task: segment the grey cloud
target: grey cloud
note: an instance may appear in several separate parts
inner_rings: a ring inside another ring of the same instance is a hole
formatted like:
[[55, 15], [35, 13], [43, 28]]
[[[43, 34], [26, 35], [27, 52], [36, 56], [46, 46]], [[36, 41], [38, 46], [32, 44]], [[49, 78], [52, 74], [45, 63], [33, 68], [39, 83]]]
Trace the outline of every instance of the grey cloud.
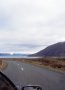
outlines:
[[32, 48], [32, 52], [36, 50], [42, 49], [42, 46], [44, 49], [44, 47], [56, 42], [60, 41], [65, 40], [65, 31], [64, 33], [65, 29], [65, 4], [64, 6], [65, 1], [63, 0], [61, 1], [57, 0], [46, 0], [48, 1], [44, 0], [1, 0], [0, 3], [0, 24], [1, 22], [0, 27], [0, 49], [4, 51], [5, 48], [5, 52], [8, 45], [8, 51], [24, 51], [31, 50]]

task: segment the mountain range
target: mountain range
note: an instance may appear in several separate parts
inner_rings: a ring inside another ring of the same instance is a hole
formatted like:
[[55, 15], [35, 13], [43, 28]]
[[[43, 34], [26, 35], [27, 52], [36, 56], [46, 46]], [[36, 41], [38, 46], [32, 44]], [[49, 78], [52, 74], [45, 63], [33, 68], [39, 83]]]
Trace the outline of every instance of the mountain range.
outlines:
[[56, 43], [47, 47], [44, 49], [36, 53], [31, 55], [32, 56], [36, 56], [47, 57], [45, 56], [54, 57], [65, 57], [65, 42], [58, 42], [60, 43]]

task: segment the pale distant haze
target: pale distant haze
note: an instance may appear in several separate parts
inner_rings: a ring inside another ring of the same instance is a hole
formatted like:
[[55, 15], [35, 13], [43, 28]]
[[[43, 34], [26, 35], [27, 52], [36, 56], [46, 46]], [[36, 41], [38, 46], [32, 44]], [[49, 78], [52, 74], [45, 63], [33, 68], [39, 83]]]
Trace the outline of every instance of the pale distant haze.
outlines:
[[51, 44], [53, 44], [57, 42], [65, 41], [65, 0], [0, 0], [0, 52], [10, 52], [27, 53], [34, 53], [46, 47]]

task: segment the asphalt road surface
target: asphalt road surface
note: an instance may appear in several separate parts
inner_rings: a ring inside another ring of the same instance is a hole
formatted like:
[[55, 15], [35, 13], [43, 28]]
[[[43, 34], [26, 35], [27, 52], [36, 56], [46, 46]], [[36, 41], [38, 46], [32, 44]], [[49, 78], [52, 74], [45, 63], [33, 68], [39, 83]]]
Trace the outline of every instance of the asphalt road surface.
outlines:
[[21, 87], [27, 85], [33, 85], [31, 84], [36, 85], [40, 85], [41, 86], [43, 90], [65, 90], [65, 74], [64, 74], [57, 72], [52, 71], [47, 69], [42, 68], [38, 68], [38, 67], [32, 65], [26, 64], [16, 61], [6, 61], [8, 64], [7, 68], [2, 71], [4, 74], [8, 76], [19, 89], [20, 90]]

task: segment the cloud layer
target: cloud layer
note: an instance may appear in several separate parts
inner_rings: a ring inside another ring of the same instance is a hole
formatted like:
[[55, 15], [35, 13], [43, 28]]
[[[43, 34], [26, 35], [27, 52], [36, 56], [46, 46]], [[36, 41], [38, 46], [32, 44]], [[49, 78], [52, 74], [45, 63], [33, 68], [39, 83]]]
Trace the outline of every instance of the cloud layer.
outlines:
[[0, 52], [26, 52], [30, 53], [35, 52], [51, 44], [61, 41], [65, 41], [65, 0], [0, 0]]

